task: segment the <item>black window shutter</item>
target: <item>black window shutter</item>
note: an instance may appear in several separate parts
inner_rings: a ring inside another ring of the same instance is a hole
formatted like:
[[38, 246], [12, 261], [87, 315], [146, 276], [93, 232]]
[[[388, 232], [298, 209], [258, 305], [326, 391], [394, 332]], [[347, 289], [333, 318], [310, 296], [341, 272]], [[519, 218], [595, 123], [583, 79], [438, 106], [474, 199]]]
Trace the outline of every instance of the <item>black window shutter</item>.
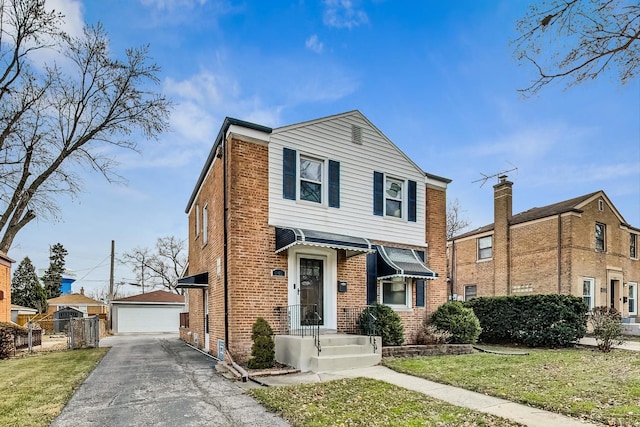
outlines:
[[417, 206], [416, 199], [417, 185], [415, 181], [408, 181], [408, 221], [416, 222], [416, 217]]
[[283, 148], [283, 198], [292, 200], [296, 200], [296, 151], [288, 148]]
[[417, 280], [416, 283], [416, 307], [424, 307], [425, 305], [425, 281], [423, 280]]
[[377, 299], [377, 253], [368, 253], [366, 260], [366, 300], [368, 305], [376, 303]]
[[340, 208], [340, 163], [337, 161], [329, 160], [328, 187], [329, 192], [329, 196], [328, 201], [329, 207]]
[[384, 197], [383, 196], [384, 178], [382, 173], [374, 171], [373, 186], [374, 199], [373, 202], [373, 211], [374, 215], [382, 216], [383, 214]]

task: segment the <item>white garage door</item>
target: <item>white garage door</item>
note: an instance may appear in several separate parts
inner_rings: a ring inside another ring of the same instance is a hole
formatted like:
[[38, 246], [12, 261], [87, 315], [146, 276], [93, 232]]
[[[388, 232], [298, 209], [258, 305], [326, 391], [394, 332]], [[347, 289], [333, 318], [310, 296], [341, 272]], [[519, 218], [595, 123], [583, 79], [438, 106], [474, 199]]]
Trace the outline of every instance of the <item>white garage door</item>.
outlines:
[[114, 307], [114, 330], [116, 333], [139, 332], [179, 332], [179, 313], [183, 311], [184, 306], [150, 305], [119, 305]]

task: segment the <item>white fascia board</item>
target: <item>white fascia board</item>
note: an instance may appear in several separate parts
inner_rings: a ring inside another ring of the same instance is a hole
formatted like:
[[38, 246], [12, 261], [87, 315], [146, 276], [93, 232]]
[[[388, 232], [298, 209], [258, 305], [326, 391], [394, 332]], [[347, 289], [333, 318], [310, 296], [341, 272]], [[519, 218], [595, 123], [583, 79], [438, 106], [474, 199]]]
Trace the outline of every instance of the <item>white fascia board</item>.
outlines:
[[229, 126], [229, 127], [225, 136], [226, 139], [231, 135], [240, 137], [241, 139], [245, 139], [249, 141], [263, 144], [268, 143], [270, 138], [270, 134], [258, 130], [252, 129], [237, 125], [233, 124]]

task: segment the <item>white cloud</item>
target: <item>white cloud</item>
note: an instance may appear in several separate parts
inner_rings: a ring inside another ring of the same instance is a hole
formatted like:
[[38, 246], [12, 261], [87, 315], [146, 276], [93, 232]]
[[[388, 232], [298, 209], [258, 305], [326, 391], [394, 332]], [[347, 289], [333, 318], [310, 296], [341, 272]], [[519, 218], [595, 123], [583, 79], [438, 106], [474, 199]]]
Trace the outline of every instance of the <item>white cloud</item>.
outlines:
[[306, 40], [305, 44], [306, 48], [316, 53], [322, 53], [324, 48], [324, 46], [322, 42], [320, 42], [318, 36], [314, 34]]
[[323, 19], [324, 24], [331, 27], [340, 28], [353, 28], [368, 23], [368, 15], [362, 10], [357, 8], [352, 0], [325, 0], [325, 9]]
[[207, 3], [207, 0], [141, 0], [141, 3], [146, 6], [150, 6], [162, 10], [174, 10], [180, 8], [192, 8], [197, 6], [201, 6]]
[[61, 29], [74, 38], [82, 35], [84, 26], [85, 25], [83, 17], [83, 3], [79, 0], [49, 0], [45, 3], [45, 7], [48, 11], [53, 10], [60, 12], [64, 15], [64, 22]]

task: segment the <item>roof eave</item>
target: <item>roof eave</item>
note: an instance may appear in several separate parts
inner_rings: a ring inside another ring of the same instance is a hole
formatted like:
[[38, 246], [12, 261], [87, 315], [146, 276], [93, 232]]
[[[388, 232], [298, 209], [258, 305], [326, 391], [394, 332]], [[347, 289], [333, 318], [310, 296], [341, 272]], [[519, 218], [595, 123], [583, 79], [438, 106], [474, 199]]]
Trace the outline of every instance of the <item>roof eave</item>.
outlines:
[[226, 117], [217, 135], [213, 145], [191, 195], [184, 213], [188, 213], [196, 198], [199, 190], [215, 157], [217, 149], [221, 144], [225, 137], [227, 131], [231, 125], [236, 125], [271, 134], [272, 128], [257, 124], [242, 120], [229, 117]]

